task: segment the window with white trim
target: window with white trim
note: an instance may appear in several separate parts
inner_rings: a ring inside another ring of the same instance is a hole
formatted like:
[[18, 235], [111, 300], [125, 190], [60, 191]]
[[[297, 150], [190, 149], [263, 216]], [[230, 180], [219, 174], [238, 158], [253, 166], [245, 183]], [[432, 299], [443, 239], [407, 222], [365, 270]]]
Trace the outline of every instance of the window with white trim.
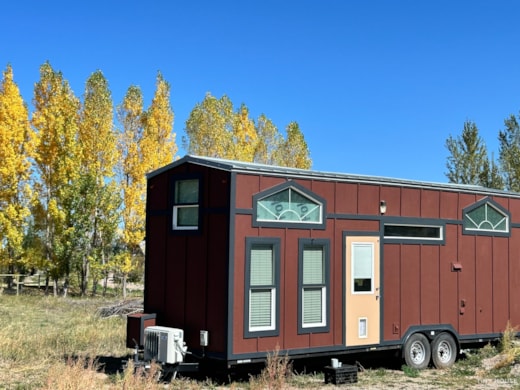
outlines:
[[173, 230], [196, 230], [199, 226], [199, 179], [188, 179], [186, 180], [177, 180], [174, 184], [174, 199], [172, 225]]
[[464, 209], [463, 214], [463, 221], [464, 233], [469, 234], [487, 234], [491, 235], [496, 234], [509, 234], [510, 219], [508, 211], [504, 209], [490, 199], [486, 198]]
[[325, 229], [325, 200], [310, 191], [306, 188], [292, 181], [289, 181], [257, 194], [253, 196], [254, 217], [253, 226], [300, 228], [306, 228]]
[[366, 242], [352, 242], [352, 249], [351, 275], [352, 279], [352, 293], [355, 294], [374, 293], [374, 285], [373, 281], [374, 277], [374, 244]]
[[279, 261], [279, 241], [275, 239], [247, 239], [246, 286], [246, 336], [253, 337], [258, 336], [260, 331], [264, 335], [273, 334], [278, 331], [278, 303], [279, 299], [278, 295], [279, 283], [278, 267]]
[[384, 237], [392, 239], [411, 239], [430, 240], [439, 241], [443, 240], [443, 226], [431, 225], [408, 224], [388, 223], [384, 223]]
[[328, 330], [328, 310], [329, 304], [328, 300], [329, 270], [329, 241], [320, 239], [300, 239], [299, 244], [299, 333], [323, 331]]

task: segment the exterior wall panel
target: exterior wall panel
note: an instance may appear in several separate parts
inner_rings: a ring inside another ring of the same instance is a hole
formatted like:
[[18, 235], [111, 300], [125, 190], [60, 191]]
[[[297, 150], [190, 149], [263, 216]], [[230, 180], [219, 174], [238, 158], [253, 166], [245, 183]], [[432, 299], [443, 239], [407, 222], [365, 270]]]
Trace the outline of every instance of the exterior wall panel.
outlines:
[[[209, 240], [209, 248], [211, 248], [206, 260], [207, 268], [197, 271], [206, 273], [205, 305], [198, 311], [206, 311], [205, 321], [200, 323], [201, 330], [206, 330], [211, 327], [211, 343], [213, 348], [218, 351], [224, 351], [226, 347], [227, 337], [226, 331], [227, 321], [226, 313], [228, 306], [228, 298], [226, 293], [228, 286], [228, 275], [229, 269], [227, 265], [228, 243], [229, 237], [228, 230], [220, 228], [211, 230]], [[209, 217], [211, 226], [221, 227], [228, 226], [228, 216], [224, 214], [214, 214]], [[214, 261], [219, 253], [227, 255], [220, 261]], [[195, 285], [203, 280], [195, 280]]]
[[336, 207], [335, 206], [335, 197], [336, 185], [334, 182], [324, 181], [318, 181], [314, 180], [310, 189], [313, 192], [318, 194], [327, 201], [327, 213], [335, 212]]
[[346, 183], [337, 183], [336, 187], [335, 202], [335, 212], [339, 214], [358, 214], [358, 184]]
[[403, 331], [407, 329], [411, 326], [416, 325], [421, 323], [420, 314], [421, 311], [420, 302], [421, 281], [420, 276], [420, 245], [401, 245], [401, 262], [400, 266], [401, 272], [400, 276], [401, 292], [400, 296], [401, 308], [401, 326]]
[[493, 281], [492, 277], [493, 273], [493, 266], [492, 262], [493, 256], [493, 242], [491, 237], [479, 237], [476, 243], [476, 276], [475, 285], [477, 286], [476, 291], [476, 333], [491, 333], [493, 328], [492, 318], [493, 312]]
[[508, 239], [503, 237], [495, 237], [493, 240], [493, 255], [492, 259], [493, 267], [492, 271], [493, 289], [492, 304], [493, 332], [503, 332], [506, 327], [507, 323], [510, 318], [510, 302], [509, 291], [510, 279], [508, 271], [509, 262], [508, 243]]
[[308, 348], [310, 345], [309, 334], [298, 335], [298, 256], [299, 238], [310, 238], [310, 231], [302, 231], [298, 229], [284, 229], [284, 236], [281, 240], [285, 243], [283, 250], [281, 260], [280, 289], [281, 300], [280, 317], [280, 348]]
[[383, 286], [383, 298], [384, 305], [383, 312], [384, 324], [383, 337], [385, 341], [398, 340], [401, 338], [403, 328], [401, 322], [401, 260], [401, 245], [397, 244], [385, 244], [383, 253], [384, 261], [384, 265], [382, 274]]
[[439, 322], [442, 324], [451, 324], [459, 332], [459, 302], [458, 281], [459, 273], [465, 270], [457, 271], [453, 269], [453, 264], [459, 263], [457, 243], [458, 239], [458, 233], [459, 227], [456, 225], [447, 225], [445, 234], [446, 236], [446, 245], [440, 247], [439, 287], [440, 301], [440, 317]]
[[381, 200], [385, 200], [387, 206], [387, 210], [385, 215], [390, 216], [401, 216], [401, 188], [397, 187], [388, 187], [382, 186], [380, 193]]
[[[516, 324], [520, 324], [520, 293], [519, 289], [520, 283], [520, 229], [514, 229], [509, 240], [509, 273], [508, 271], [509, 279], [509, 302], [510, 312], [509, 316], [513, 325]], [[505, 279], [501, 282], [505, 283]]]
[[420, 203], [421, 209], [421, 218], [439, 218], [440, 212], [440, 195], [439, 191], [426, 190], [422, 190]]
[[260, 176], [260, 187], [258, 191], [267, 189], [273, 187], [282, 183], [286, 182], [287, 180], [278, 177]]
[[420, 276], [421, 284], [420, 288], [421, 306], [421, 324], [438, 324], [440, 317], [440, 290], [439, 259], [439, 246], [425, 245], [420, 247]]
[[456, 220], [460, 218], [460, 211], [458, 207], [458, 193], [454, 192], [440, 192], [440, 218], [447, 219]]
[[402, 188], [401, 193], [401, 215], [408, 217], [420, 217], [421, 207], [421, 198], [420, 200], [421, 191], [420, 189], [412, 188]]
[[379, 193], [380, 187], [376, 185], [359, 185], [358, 202], [358, 213], [366, 215], [379, 215], [380, 198]]
[[186, 283], [188, 282], [187, 273], [187, 261], [188, 257], [186, 241], [185, 237], [173, 236], [167, 240], [166, 262], [164, 276], [168, 278], [163, 282], [157, 284], [156, 288], [164, 287], [165, 298], [168, 302], [165, 312], [164, 324], [168, 324], [174, 326], [182, 328], [186, 326], [186, 319], [185, 315], [188, 302], [186, 298]]
[[236, 187], [237, 192], [236, 201], [235, 207], [239, 209], [250, 209], [253, 207], [252, 202], [252, 196], [249, 195], [259, 192], [260, 184], [260, 176], [252, 175], [236, 175]]
[[156, 216], [147, 218], [149, 222], [147, 232], [147, 257], [155, 260], [148, 263], [145, 270], [146, 274], [145, 287], [145, 312], [150, 313], [161, 313], [158, 316], [158, 321], [162, 320], [165, 312], [164, 291], [166, 268], [165, 243], [167, 242], [167, 233], [164, 228], [166, 216]]
[[476, 284], [476, 267], [475, 258], [476, 254], [475, 249], [475, 236], [467, 236], [460, 233], [462, 227], [459, 227], [459, 236], [460, 234], [458, 255], [459, 261], [462, 265], [462, 271], [458, 273], [459, 297], [459, 303], [462, 313], [459, 318], [459, 332], [464, 335], [471, 335], [476, 333]]

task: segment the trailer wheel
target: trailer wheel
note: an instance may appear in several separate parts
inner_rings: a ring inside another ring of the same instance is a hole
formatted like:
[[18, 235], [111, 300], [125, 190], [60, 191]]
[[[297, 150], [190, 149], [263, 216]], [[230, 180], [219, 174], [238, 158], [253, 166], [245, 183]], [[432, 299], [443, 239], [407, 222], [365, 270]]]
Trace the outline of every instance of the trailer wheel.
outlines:
[[447, 368], [453, 365], [456, 359], [457, 355], [457, 347], [456, 343], [454, 339], [449, 333], [444, 332], [437, 335], [434, 339], [431, 346], [432, 350], [432, 361], [436, 368], [441, 369]]
[[431, 356], [431, 351], [430, 344], [426, 336], [421, 333], [415, 333], [410, 336], [404, 345], [403, 349], [405, 362], [407, 366], [417, 369], [422, 369], [426, 368], [429, 364]]

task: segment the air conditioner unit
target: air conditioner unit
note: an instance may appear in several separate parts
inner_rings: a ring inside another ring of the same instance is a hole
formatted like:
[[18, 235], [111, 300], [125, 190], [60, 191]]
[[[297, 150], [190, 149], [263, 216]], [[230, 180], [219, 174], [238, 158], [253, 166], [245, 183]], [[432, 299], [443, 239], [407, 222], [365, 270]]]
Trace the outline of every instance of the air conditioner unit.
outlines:
[[184, 344], [184, 333], [182, 329], [159, 326], [150, 326], [144, 329], [144, 337], [145, 341], [144, 346], [144, 359], [147, 361], [155, 360], [155, 362], [173, 364], [182, 362], [187, 349], [187, 348]]

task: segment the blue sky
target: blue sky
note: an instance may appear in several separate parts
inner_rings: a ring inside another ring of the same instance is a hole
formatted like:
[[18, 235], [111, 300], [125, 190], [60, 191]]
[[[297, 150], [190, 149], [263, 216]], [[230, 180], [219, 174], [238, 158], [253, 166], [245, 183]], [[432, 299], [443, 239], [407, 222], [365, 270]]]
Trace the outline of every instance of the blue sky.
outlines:
[[174, 129], [179, 145], [190, 110], [209, 92], [218, 98], [226, 94], [237, 108], [245, 102], [254, 118], [264, 112], [283, 131], [290, 121], [297, 121], [306, 138], [315, 170], [372, 175], [426, 181], [446, 182], [446, 138], [460, 135], [466, 119], [476, 123], [490, 153], [498, 154], [497, 137], [507, 116], [520, 112], [520, 22], [520, 2], [512, 0], [484, 1], [323, 0], [201, 1], [150, 0], [28, 1], [21, 0], [1, 3], [0, 69], [12, 64], [15, 79], [26, 102], [31, 103], [34, 83], [39, 80], [39, 68], [47, 59], [55, 69], [61, 71], [78, 97], [82, 97], [85, 83], [90, 74], [99, 69], [109, 81], [114, 103], [119, 104], [130, 84], [141, 86], [147, 107], [152, 99], [158, 70], [171, 85], [171, 102], [175, 115]]

